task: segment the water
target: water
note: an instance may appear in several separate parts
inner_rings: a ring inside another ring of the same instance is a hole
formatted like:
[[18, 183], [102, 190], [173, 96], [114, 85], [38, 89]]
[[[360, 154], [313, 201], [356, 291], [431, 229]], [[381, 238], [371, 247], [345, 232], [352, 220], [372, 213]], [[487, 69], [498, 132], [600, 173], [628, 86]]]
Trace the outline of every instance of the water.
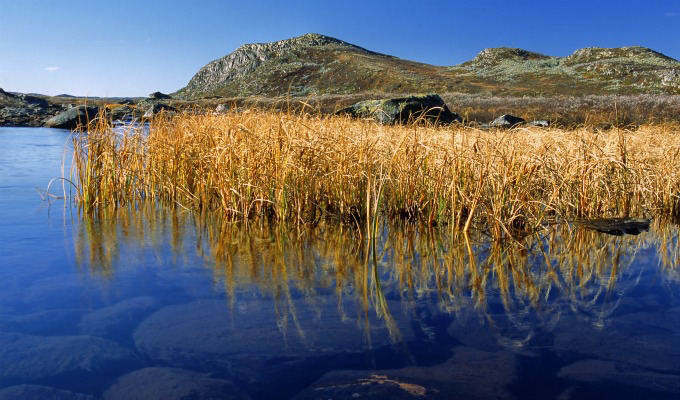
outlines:
[[[32, 128], [0, 128], [0, 383], [0, 398], [120, 399], [227, 398], [334, 398], [623, 398], [678, 398], [680, 391], [680, 271], [677, 227], [656, 221], [648, 233], [618, 237], [570, 227], [558, 227], [517, 244], [492, 245], [479, 236], [452, 239], [445, 234], [408, 227], [382, 227], [375, 264], [367, 246], [351, 229], [322, 225], [312, 230], [281, 229], [257, 225], [246, 228], [220, 222], [217, 218], [143, 206], [96, 219], [84, 218], [60, 199], [43, 200], [46, 184], [60, 172], [68, 142], [67, 131]], [[63, 186], [56, 182], [50, 193], [60, 197]]]

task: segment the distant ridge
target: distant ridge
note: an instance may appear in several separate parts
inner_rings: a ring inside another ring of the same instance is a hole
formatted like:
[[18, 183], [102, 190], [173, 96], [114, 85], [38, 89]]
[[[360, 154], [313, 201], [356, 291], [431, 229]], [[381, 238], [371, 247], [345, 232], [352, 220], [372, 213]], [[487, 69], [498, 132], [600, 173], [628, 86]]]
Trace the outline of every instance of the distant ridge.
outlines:
[[374, 52], [332, 37], [311, 33], [294, 38], [268, 43], [245, 44], [233, 52], [202, 67], [175, 96], [188, 99], [214, 96], [229, 97], [264, 96], [303, 96], [333, 94], [454, 92], [499, 95], [562, 95], [655, 93], [680, 94], [680, 62], [656, 51], [638, 46], [615, 48], [583, 48], [566, 57], [555, 57], [521, 49], [504, 47], [484, 49], [473, 59], [456, 66], [442, 67], [416, 62]]

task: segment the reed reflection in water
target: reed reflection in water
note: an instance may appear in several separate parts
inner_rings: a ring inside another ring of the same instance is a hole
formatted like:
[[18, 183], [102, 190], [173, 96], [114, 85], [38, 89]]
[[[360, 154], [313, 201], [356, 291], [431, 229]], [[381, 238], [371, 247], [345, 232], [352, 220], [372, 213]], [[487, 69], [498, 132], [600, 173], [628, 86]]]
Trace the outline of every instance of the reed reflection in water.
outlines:
[[[540, 233], [517, 241], [490, 241], [480, 234], [456, 234], [410, 225], [382, 224], [376, 239], [376, 258], [371, 256], [371, 243], [366, 232], [340, 225], [324, 224], [311, 228], [272, 226], [251, 223], [247, 227], [209, 215], [200, 215], [150, 206], [121, 210], [95, 219], [85, 216], [79, 226], [75, 252], [79, 265], [93, 273], [108, 276], [114, 275], [122, 253], [151, 249], [161, 261], [168, 242], [173, 262], [188, 257], [187, 249], [193, 247], [203, 263], [213, 269], [215, 282], [221, 284], [232, 303], [239, 293], [255, 290], [273, 298], [281, 328], [297, 320], [291, 289], [311, 300], [321, 293], [334, 292], [340, 312], [347, 300], [360, 305], [362, 312], [355, 317], [367, 325], [371, 313], [384, 321], [393, 342], [401, 341], [400, 327], [393, 317], [394, 312], [414, 312], [416, 305], [423, 299], [436, 306], [436, 311], [454, 315], [463, 321], [467, 318], [481, 319], [496, 333], [498, 342], [504, 346], [521, 347], [529, 341], [537, 329], [553, 329], [563, 312], [575, 313], [585, 322], [603, 328], [626, 294], [634, 290], [643, 270], [631, 266], [637, 258], [659, 255], [658, 278], [667, 284], [680, 282], [678, 230], [674, 224], [656, 221], [649, 232], [636, 236], [613, 236], [570, 225], [551, 226]], [[391, 310], [389, 306], [401, 303], [402, 310]], [[305, 334], [296, 326], [300, 336]]]

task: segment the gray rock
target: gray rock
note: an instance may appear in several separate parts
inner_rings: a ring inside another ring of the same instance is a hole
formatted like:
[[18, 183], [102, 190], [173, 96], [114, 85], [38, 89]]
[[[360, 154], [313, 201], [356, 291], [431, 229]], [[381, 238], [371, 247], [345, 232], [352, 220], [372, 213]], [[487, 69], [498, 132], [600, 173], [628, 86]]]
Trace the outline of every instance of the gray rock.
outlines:
[[148, 118], [146, 119], [152, 118], [162, 112], [169, 113], [173, 113], [177, 112], [177, 109], [171, 106], [161, 103], [154, 104], [144, 113], [143, 118]]
[[45, 99], [38, 97], [25, 94], [20, 94], [22, 95], [17, 96], [22, 99], [24, 102], [33, 107], [42, 108], [46, 108], [50, 105], [49, 104]]
[[550, 126], [550, 122], [546, 120], [535, 120], [527, 123], [528, 126], [537, 127], [546, 127], [546, 128]]
[[156, 308], [157, 302], [153, 297], [138, 297], [126, 300], [113, 305], [99, 309], [83, 316], [78, 325], [81, 333], [95, 336], [115, 338], [120, 336], [122, 332], [128, 333], [141, 318]]
[[588, 359], [579, 361], [564, 367], [558, 373], [558, 377], [564, 379], [581, 382], [613, 384], [627, 386], [631, 386], [668, 394], [680, 395], [680, 375], [676, 374], [663, 374], [648, 370], [632, 367], [627, 364], [608, 361]]
[[88, 123], [96, 118], [99, 112], [99, 107], [90, 107], [82, 105], [81, 106], [77, 106], [60, 113], [46, 121], [45, 126], [52, 128], [67, 129], [74, 129], [80, 126], [86, 126]]
[[490, 123], [489, 126], [493, 128], [511, 128], [519, 125], [525, 122], [525, 120], [519, 117], [514, 116], [509, 114], [505, 114], [500, 116]]
[[109, 388], [105, 392], [103, 396], [104, 400], [171, 400], [194, 399], [248, 399], [233, 383], [224, 380], [211, 378], [206, 374], [175, 368], [145, 368], [130, 373], [121, 377]]
[[158, 100], [162, 100], [171, 99], [172, 97], [168, 95], [158, 91], [150, 94], [149, 97], [151, 99]]
[[119, 101], [116, 103], [123, 105], [134, 105], [135, 103], [135, 101], [131, 99], [127, 98]]
[[309, 388], [299, 393], [294, 399], [358, 398], [363, 399], [413, 399], [417, 398], [438, 399], [458, 398], [463, 399], [494, 399], [513, 398], [507, 387], [517, 379], [519, 374], [517, 357], [509, 353], [486, 352], [463, 347], [456, 347], [452, 358], [441, 364], [423, 367], [409, 367], [398, 369], [370, 371], [334, 371], [326, 374]]
[[214, 113], [218, 114], [222, 114], [227, 112], [230, 110], [230, 106], [226, 104], [219, 104], [215, 109]]
[[113, 108], [110, 113], [111, 120], [115, 121], [119, 121], [126, 120], [133, 118], [139, 113], [136, 108], [131, 107], [127, 105], [122, 106]]
[[33, 385], [18, 385], [0, 389], [0, 400], [95, 400], [95, 397], [90, 395], [78, 393], [45, 386]]
[[78, 374], [84, 380], [118, 375], [121, 370], [139, 366], [139, 360], [133, 352], [109, 340], [87, 336], [37, 336], [12, 333], [0, 333], [0, 384], [26, 383], [60, 376]]
[[373, 119], [382, 124], [387, 124], [406, 123], [422, 118], [428, 121], [446, 124], [463, 121], [460, 116], [450, 111], [439, 95], [433, 94], [415, 96], [377, 100], [370, 100], [359, 102], [338, 112], [338, 114], [344, 114], [349, 115], [355, 118], [369, 119]]

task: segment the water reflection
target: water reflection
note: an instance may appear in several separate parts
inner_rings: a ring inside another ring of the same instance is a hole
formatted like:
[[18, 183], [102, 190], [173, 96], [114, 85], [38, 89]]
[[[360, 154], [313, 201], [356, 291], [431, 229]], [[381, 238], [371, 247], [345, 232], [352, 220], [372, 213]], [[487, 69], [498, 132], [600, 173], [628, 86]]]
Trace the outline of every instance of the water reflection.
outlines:
[[[333, 292], [341, 316], [348, 312], [342, 308], [348, 301], [359, 306], [360, 312], [351, 316], [370, 331], [371, 317], [383, 320], [393, 342], [401, 341], [402, 335], [393, 313], [389, 306], [405, 308], [412, 317], [418, 304], [433, 304], [438, 312], [454, 315], [461, 324], [476, 318], [494, 333], [499, 346], [520, 348], [528, 344], [538, 331], [552, 331], [564, 313], [576, 315], [583, 322], [603, 329], [627, 296], [635, 291], [644, 274], [653, 274], [663, 286], [680, 283], [678, 229], [674, 224], [655, 220], [650, 231], [637, 236], [615, 236], [568, 224], [548, 227], [541, 233], [517, 241], [491, 242], [482, 235], [460, 235], [409, 225], [383, 225], [376, 241], [376, 258], [372, 258], [370, 242], [365, 232], [339, 225], [321, 224], [313, 228], [270, 226], [262, 224], [241, 225], [223, 221], [213, 215], [199, 215], [145, 205], [135, 209], [120, 210], [96, 219], [85, 217], [79, 225], [75, 246], [77, 261], [83, 270], [106, 276], [114, 275], [123, 250], [150, 249], [160, 258], [168, 250], [174, 261], [188, 257], [190, 247], [212, 271], [215, 281], [223, 286], [232, 306], [239, 291], [257, 290], [273, 299], [279, 327], [293, 326], [300, 338], [306, 336], [299, 323], [292, 291], [309, 300]], [[429, 328], [420, 326], [426, 334]]]

